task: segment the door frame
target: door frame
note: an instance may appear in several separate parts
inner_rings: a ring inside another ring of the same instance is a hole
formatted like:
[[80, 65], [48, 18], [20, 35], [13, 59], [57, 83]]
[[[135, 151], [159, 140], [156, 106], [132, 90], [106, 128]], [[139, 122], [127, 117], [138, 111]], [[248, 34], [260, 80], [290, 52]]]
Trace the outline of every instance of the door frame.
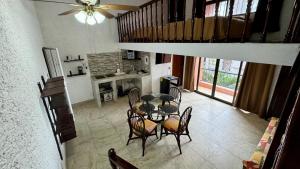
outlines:
[[235, 100], [238, 88], [238, 84], [240, 79], [242, 67], [244, 63], [243, 61], [240, 61], [239, 71], [238, 71], [236, 83], [234, 91], [233, 99], [232, 102], [229, 102], [225, 100], [223, 100], [219, 98], [215, 97], [215, 92], [217, 83], [218, 73], [219, 73], [220, 59], [216, 59], [216, 63], [214, 71], [215, 71], [214, 74], [213, 82], [212, 91], [210, 95], [202, 92], [198, 90], [199, 78], [200, 69], [201, 65], [201, 58], [205, 58], [204, 57], [200, 57], [199, 62], [197, 81], [197, 85], [195, 90], [193, 91], [197, 93], [205, 96], [219, 101], [230, 105], [233, 105], [234, 101]]

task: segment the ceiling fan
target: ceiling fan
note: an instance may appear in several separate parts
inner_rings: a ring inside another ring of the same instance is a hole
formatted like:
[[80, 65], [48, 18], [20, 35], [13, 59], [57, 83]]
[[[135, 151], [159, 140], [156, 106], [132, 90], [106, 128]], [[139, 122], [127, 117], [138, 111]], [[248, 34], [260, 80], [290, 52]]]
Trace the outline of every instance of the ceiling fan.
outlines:
[[75, 13], [77, 13], [73, 16], [80, 22], [85, 24], [94, 25], [97, 23], [99, 24], [103, 22], [105, 18], [109, 19], [114, 18], [114, 15], [107, 11], [108, 10], [116, 10], [135, 11], [139, 9], [139, 7], [137, 6], [124, 5], [116, 4], [106, 4], [102, 5], [100, 4], [100, 0], [75, 0], [75, 3], [64, 2], [60, 1], [44, 0], [32, 0], [30, 1], [44, 2], [62, 4], [70, 5], [74, 7], [73, 9], [66, 11], [57, 15], [62, 16], [67, 15]]

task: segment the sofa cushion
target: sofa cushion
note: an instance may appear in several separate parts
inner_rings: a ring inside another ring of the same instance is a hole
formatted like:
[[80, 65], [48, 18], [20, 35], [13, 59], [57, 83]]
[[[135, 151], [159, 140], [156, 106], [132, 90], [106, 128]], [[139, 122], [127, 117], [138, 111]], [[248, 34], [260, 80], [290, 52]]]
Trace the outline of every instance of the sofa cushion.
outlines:
[[268, 152], [272, 141], [279, 121], [279, 119], [277, 118], [272, 117], [259, 143], [257, 146], [257, 147], [250, 159], [251, 160], [244, 160], [243, 163], [243, 168], [246, 169], [257, 169], [261, 168], [261, 167]]

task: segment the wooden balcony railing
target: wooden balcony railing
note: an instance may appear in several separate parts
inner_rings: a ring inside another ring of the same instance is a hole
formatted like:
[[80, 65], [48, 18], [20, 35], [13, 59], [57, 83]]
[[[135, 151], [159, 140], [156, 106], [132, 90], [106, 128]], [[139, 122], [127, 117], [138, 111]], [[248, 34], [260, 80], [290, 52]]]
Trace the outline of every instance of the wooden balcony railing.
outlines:
[[[187, 7], [186, 0], [176, 0], [172, 1], [168, 0], [153, 0], [140, 6], [140, 9], [136, 11], [130, 11], [120, 15], [117, 18], [119, 42], [203, 42], [248, 42], [252, 33], [253, 19], [255, 15], [255, 11], [252, 7], [254, 1], [256, 6], [261, 1], [266, 1], [267, 3], [263, 20], [260, 32], [260, 38], [255, 40], [257, 42], [266, 42], [270, 19], [271, 15], [270, 14], [273, 8], [272, 0], [252, 0], [243, 1], [246, 5], [246, 10], [242, 11], [238, 14], [235, 12], [237, 8], [236, 0], [193, 0], [191, 15], [191, 17], [186, 17], [186, 13]], [[281, 42], [299, 42], [299, 4], [298, 0], [294, 0], [293, 14], [291, 18], [288, 30], [285, 37]], [[214, 10], [206, 10], [209, 8], [214, 7]], [[226, 2], [226, 7], [223, 6]]]

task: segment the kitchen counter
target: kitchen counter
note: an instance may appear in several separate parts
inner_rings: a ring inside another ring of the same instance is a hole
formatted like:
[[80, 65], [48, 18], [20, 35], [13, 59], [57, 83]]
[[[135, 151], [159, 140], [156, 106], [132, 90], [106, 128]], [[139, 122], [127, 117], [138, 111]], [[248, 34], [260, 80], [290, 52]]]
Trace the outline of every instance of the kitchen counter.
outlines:
[[143, 95], [144, 94], [149, 94], [147, 93], [151, 92], [151, 78], [150, 73], [136, 74], [138, 73], [134, 73], [130, 74], [127, 74], [117, 75], [110, 77], [104, 77], [100, 79], [97, 79], [95, 75], [91, 77], [92, 81], [92, 85], [94, 97], [97, 102], [98, 106], [101, 107], [101, 101], [99, 88], [99, 84], [104, 83], [111, 82], [111, 85], [113, 89], [113, 99], [116, 100], [117, 100], [118, 97], [117, 92], [117, 86], [116, 81], [120, 80], [131, 79], [138, 79], [139, 81], [137, 87], [141, 89]]
[[131, 74], [127, 74], [117, 75], [110, 77], [105, 77], [100, 79], [96, 79], [95, 76], [92, 76], [91, 78], [94, 83], [102, 83], [109, 82], [115, 80], [129, 79], [132, 78], [140, 78], [145, 76], [149, 76], [150, 74], [151, 73], [136, 74], [138, 73], [133, 73]]

